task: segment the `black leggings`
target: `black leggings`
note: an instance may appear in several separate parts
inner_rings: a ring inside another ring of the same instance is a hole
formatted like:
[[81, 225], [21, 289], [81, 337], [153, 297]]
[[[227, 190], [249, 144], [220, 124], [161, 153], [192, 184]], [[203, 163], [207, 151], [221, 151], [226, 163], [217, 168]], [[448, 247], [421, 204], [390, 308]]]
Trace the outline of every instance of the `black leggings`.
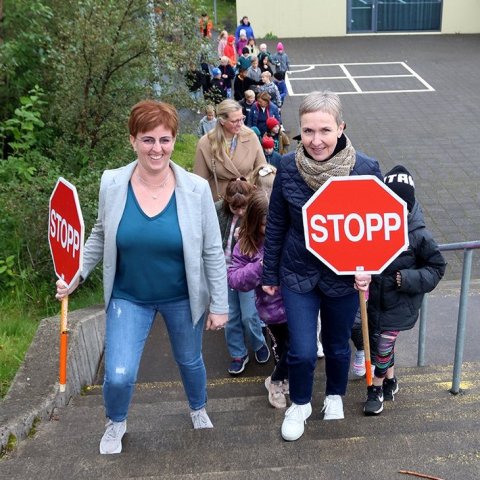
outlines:
[[283, 323], [267, 325], [268, 336], [270, 340], [274, 358], [275, 366], [274, 370], [271, 376], [271, 381], [283, 381], [288, 380], [288, 371], [287, 358], [289, 342], [288, 328], [286, 322]]

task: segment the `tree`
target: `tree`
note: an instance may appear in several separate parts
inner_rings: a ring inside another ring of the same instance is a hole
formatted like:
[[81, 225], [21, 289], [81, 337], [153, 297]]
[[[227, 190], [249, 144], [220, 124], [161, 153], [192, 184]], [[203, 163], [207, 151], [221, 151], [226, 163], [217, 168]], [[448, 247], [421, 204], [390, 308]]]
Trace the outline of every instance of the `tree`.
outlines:
[[40, 0], [0, 0], [0, 121], [10, 118], [20, 96], [24, 95], [38, 83], [41, 82], [43, 88], [48, 88], [52, 79], [48, 63], [52, 40], [49, 30], [48, 25], [53, 16], [53, 12]]
[[130, 107], [140, 99], [159, 96], [162, 100], [173, 101], [177, 107], [184, 105], [189, 101], [182, 72], [197, 55], [203, 43], [196, 30], [196, 15], [188, 2], [157, 2], [142, 0], [84, 0], [80, 2], [51, 1], [57, 13], [56, 26], [59, 46], [56, 65], [59, 80], [56, 86], [52, 112], [55, 117], [55, 123], [60, 127], [57, 153], [61, 153], [70, 168], [77, 173], [87, 166], [105, 166], [105, 158], [112, 155], [122, 163], [125, 159], [124, 151], [127, 139], [125, 125]]

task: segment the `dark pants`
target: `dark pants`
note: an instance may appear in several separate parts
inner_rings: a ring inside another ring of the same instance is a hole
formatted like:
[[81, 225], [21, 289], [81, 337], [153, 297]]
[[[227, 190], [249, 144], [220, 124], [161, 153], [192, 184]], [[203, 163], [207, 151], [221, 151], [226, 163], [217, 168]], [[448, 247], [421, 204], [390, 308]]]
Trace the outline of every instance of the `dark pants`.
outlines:
[[322, 342], [325, 354], [326, 388], [326, 395], [345, 395], [347, 386], [351, 352], [349, 341], [353, 324], [359, 305], [359, 296], [356, 292], [349, 295], [338, 297], [331, 297], [324, 294], [317, 288], [307, 293], [297, 293], [282, 285], [282, 294], [287, 316], [290, 343], [288, 357], [290, 392], [290, 398], [294, 403], [302, 405], [311, 401], [313, 385], [314, 372], [317, 361], [317, 349], [316, 338], [318, 314], [320, 310]]
[[279, 324], [272, 324], [267, 327], [271, 341], [273, 354], [275, 363], [275, 367], [271, 377], [271, 381], [283, 381], [288, 379], [288, 368], [287, 359], [289, 343], [288, 327], [286, 322]]

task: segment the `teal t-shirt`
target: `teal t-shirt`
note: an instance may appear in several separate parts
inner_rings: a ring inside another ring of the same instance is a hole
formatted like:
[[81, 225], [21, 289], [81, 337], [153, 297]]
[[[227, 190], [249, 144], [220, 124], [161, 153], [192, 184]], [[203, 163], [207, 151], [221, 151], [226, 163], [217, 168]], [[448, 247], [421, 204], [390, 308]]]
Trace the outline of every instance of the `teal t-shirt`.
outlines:
[[188, 298], [188, 289], [186, 276], [182, 237], [178, 221], [176, 198], [174, 193], [164, 210], [154, 217], [150, 217], [145, 214], [138, 203], [132, 188], [129, 183], [126, 205], [118, 228], [116, 240], [117, 248], [117, 267], [112, 294], [113, 298], [120, 298], [143, 304], [152, 304], [183, 300]]

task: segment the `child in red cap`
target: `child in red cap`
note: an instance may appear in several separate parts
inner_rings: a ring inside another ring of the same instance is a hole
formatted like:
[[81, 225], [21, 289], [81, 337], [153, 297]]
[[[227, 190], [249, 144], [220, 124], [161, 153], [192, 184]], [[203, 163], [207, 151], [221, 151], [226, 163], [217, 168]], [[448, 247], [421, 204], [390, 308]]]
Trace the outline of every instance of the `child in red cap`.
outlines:
[[274, 151], [274, 140], [272, 137], [265, 135], [262, 140], [262, 145], [267, 162], [278, 168], [282, 157], [278, 152]]
[[281, 129], [279, 121], [274, 117], [269, 117], [266, 121], [267, 131], [266, 135], [272, 138], [274, 142], [274, 150], [281, 155], [283, 155], [288, 152], [290, 141], [288, 137]]

